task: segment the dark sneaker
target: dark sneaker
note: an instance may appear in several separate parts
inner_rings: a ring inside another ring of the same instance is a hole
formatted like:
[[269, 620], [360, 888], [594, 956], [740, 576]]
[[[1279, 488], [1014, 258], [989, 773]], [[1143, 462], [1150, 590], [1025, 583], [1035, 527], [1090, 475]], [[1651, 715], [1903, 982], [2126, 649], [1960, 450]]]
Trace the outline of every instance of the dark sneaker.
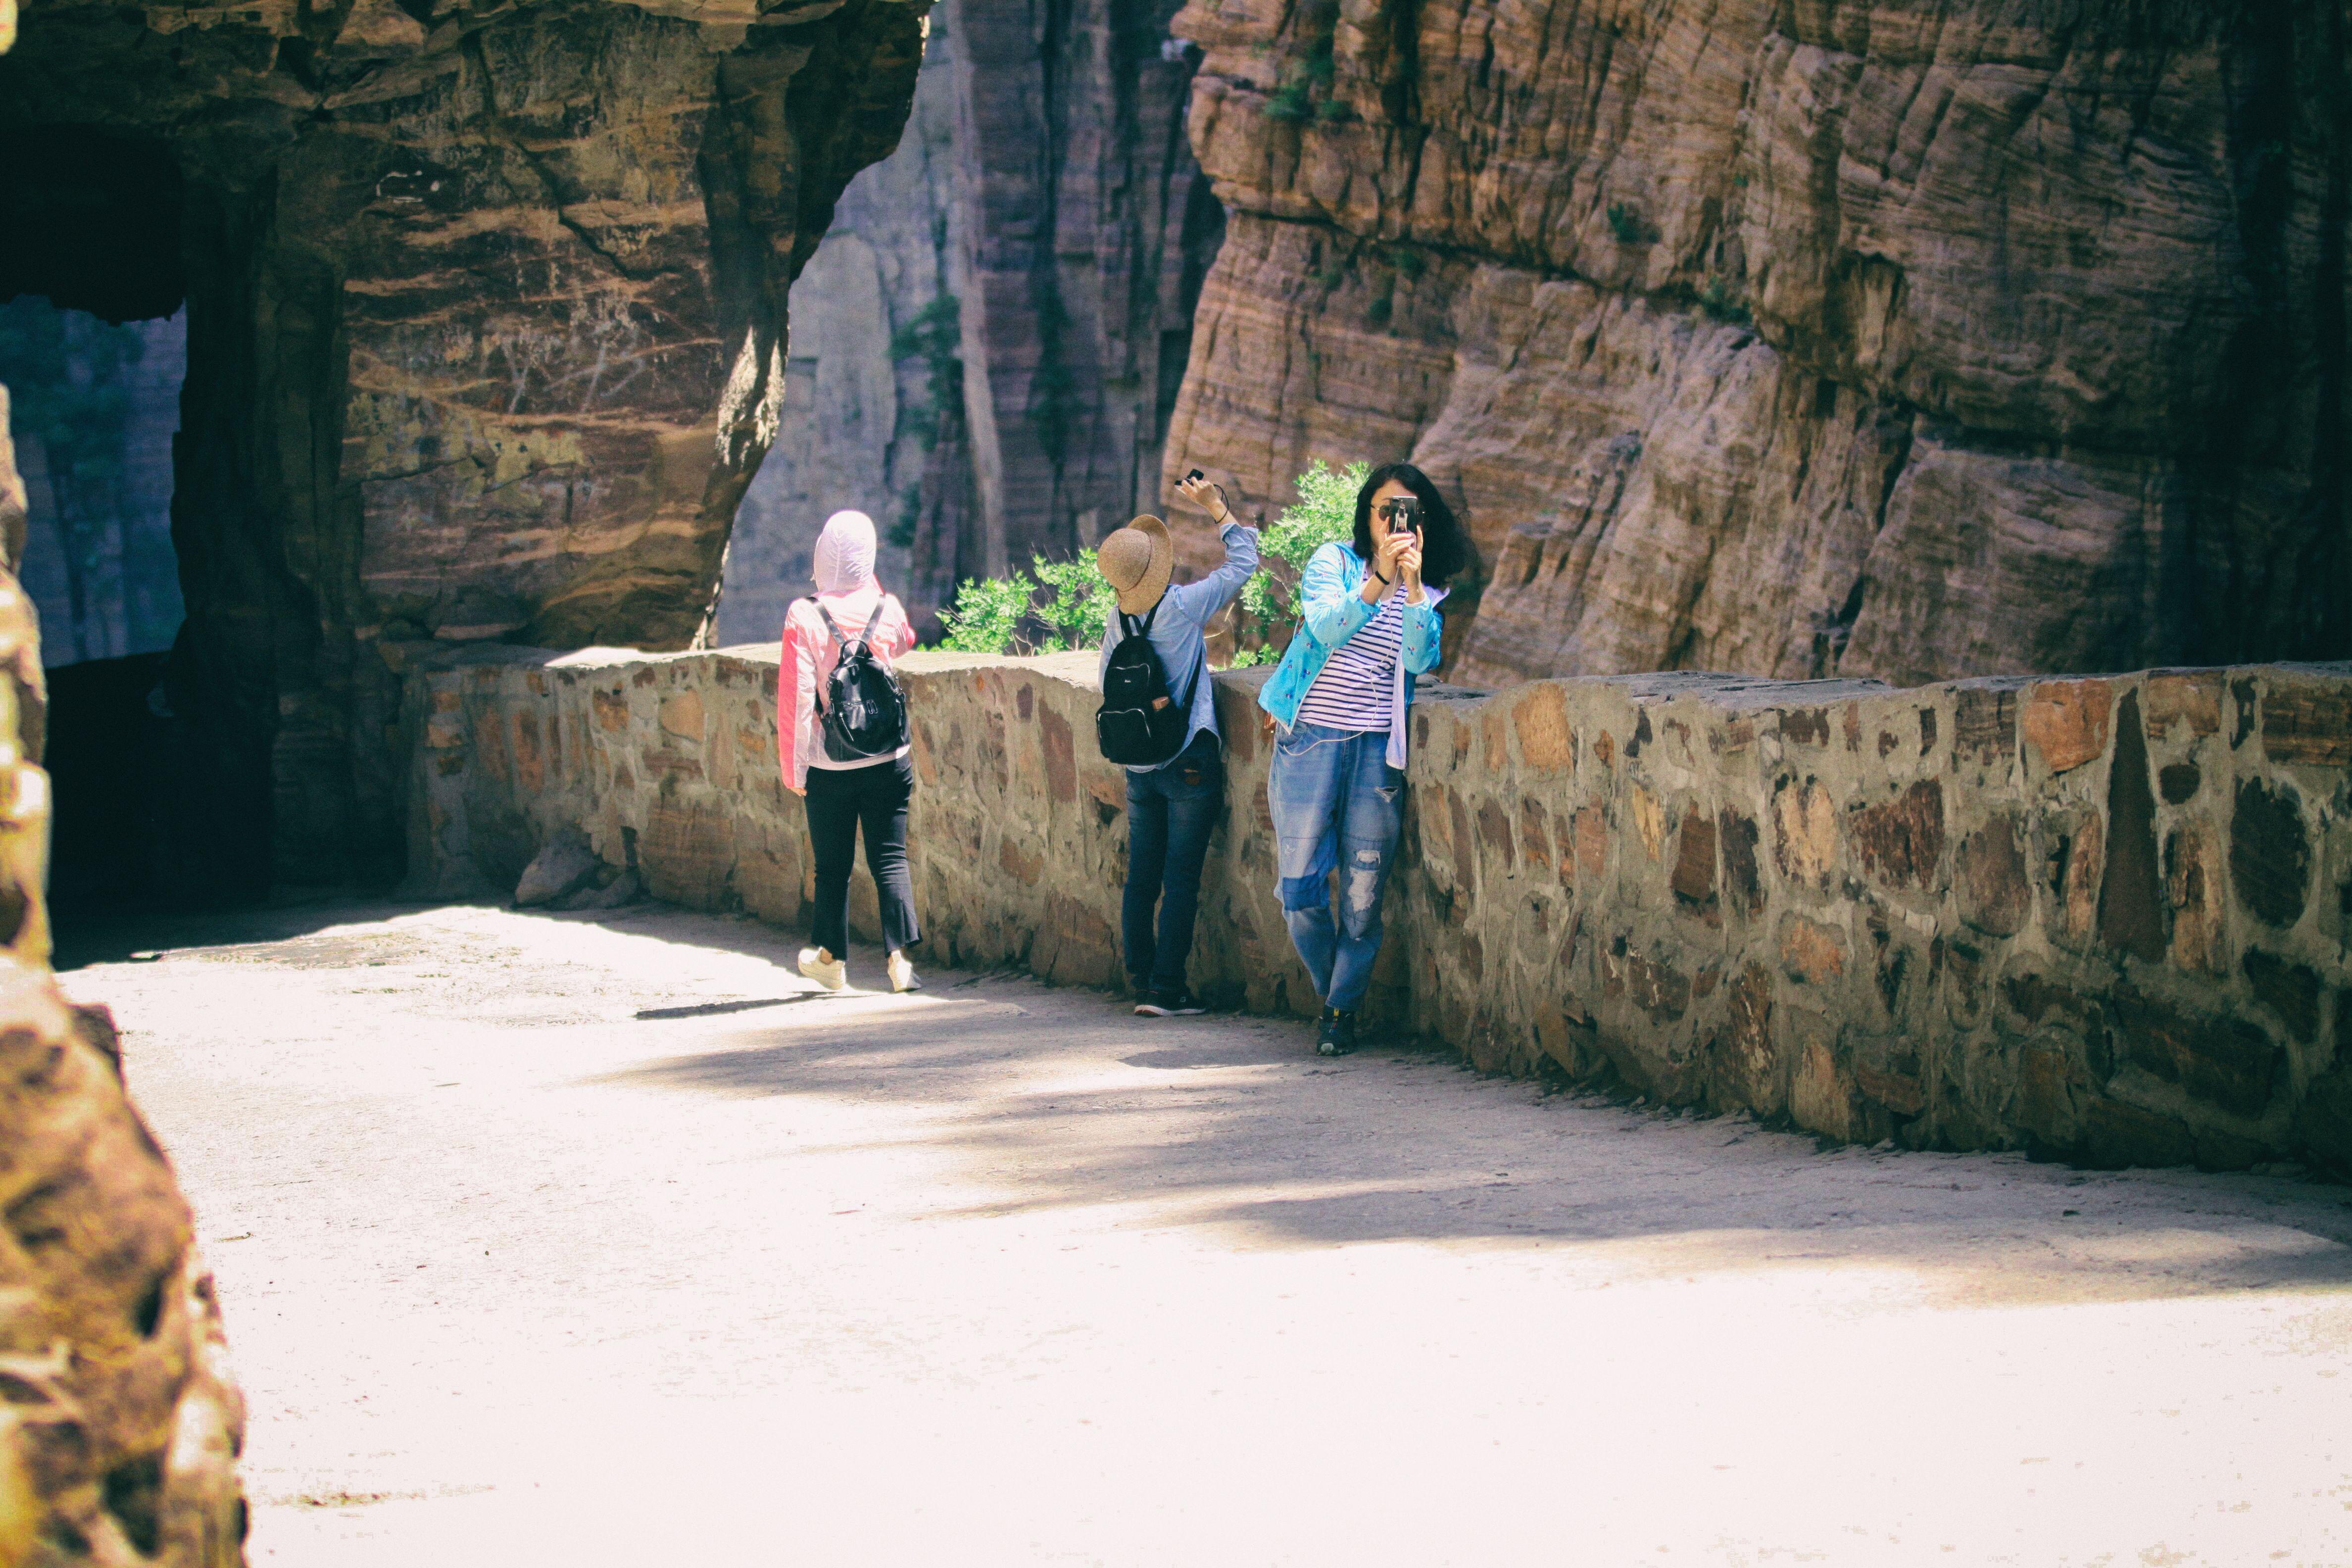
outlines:
[[1204, 1005], [1187, 989], [1180, 988], [1173, 991], [1159, 989], [1146, 991], [1135, 1008], [1136, 1015], [1153, 1016], [1185, 1016], [1200, 1015], [1205, 1011]]
[[1320, 1015], [1317, 1041], [1317, 1053], [1323, 1057], [1337, 1057], [1352, 1053], [1357, 1048], [1356, 1016], [1354, 1012], [1325, 1007]]

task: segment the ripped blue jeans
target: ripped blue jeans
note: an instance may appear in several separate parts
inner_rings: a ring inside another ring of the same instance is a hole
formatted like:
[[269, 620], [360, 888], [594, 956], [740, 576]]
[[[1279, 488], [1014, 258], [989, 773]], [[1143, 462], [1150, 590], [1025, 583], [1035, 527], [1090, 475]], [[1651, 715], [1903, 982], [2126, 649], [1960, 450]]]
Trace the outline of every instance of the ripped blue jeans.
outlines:
[[[1279, 893], [1291, 939], [1323, 1001], [1331, 1007], [1352, 1012], [1362, 1001], [1382, 937], [1381, 900], [1400, 835], [1404, 774], [1386, 763], [1387, 731], [1357, 731], [1300, 722], [1280, 736], [1271, 765], [1266, 793], [1277, 839]], [[1339, 920], [1334, 923], [1329, 879], [1334, 868], [1339, 869]]]

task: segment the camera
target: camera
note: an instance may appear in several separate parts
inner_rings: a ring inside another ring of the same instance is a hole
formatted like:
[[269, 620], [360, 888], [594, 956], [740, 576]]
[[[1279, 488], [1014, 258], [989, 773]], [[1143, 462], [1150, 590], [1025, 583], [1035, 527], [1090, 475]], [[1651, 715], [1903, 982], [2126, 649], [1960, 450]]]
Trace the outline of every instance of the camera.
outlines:
[[1417, 498], [1402, 496], [1382, 503], [1381, 514], [1393, 529], [1418, 534], [1419, 531], [1419, 516], [1420, 503]]
[[1195, 482], [1202, 480], [1205, 477], [1203, 470], [1198, 468], [1192, 468], [1186, 477], [1187, 482]]

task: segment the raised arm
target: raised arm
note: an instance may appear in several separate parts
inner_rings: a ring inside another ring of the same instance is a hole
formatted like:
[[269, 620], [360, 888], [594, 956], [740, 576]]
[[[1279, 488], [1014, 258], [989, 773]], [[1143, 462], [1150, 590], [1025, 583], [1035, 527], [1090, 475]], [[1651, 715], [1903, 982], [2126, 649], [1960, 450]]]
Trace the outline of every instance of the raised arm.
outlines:
[[1196, 624], [1205, 625], [1236, 597], [1258, 566], [1257, 531], [1239, 522], [1228, 521], [1220, 531], [1226, 558], [1213, 573], [1198, 582], [1170, 589], [1167, 596], [1171, 609]]
[[1348, 566], [1349, 552], [1340, 543], [1331, 542], [1319, 547], [1309, 559], [1299, 588], [1305, 626], [1312, 637], [1328, 649], [1343, 644], [1374, 616], [1376, 606], [1364, 601], [1360, 593], [1352, 591]]

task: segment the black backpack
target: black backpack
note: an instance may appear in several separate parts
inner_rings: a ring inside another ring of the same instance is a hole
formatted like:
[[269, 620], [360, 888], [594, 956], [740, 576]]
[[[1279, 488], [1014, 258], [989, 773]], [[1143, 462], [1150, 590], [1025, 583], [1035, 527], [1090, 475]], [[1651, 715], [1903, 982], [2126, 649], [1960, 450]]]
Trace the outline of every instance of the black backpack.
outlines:
[[835, 762], [854, 762], [894, 754], [909, 742], [905, 694], [890, 670], [875, 657], [867, 638], [890, 603], [885, 595], [856, 638], [846, 637], [815, 596], [809, 597], [841, 651], [827, 679], [819, 711], [826, 756]]
[[1124, 766], [1154, 767], [1169, 762], [1181, 750], [1190, 729], [1191, 700], [1175, 701], [1149, 633], [1159, 605], [1139, 621], [1121, 611], [1119, 618], [1124, 636], [1113, 649], [1102, 678], [1103, 700], [1097, 715], [1098, 748], [1106, 761]]

